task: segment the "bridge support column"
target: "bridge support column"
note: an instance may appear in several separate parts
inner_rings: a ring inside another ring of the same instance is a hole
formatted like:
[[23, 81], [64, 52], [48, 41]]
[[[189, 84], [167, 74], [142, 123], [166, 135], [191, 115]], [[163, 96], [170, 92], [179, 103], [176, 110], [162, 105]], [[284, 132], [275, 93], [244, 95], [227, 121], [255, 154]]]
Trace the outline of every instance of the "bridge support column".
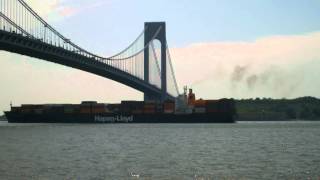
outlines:
[[[164, 38], [164, 43], [161, 42], [161, 93], [162, 91], [161, 98], [162, 102], [166, 100], [167, 98], [167, 50], [167, 46], [165, 36]], [[165, 29], [164, 30], [165, 32]]]
[[153, 96], [147, 93], [144, 94], [144, 100], [147, 101], [149, 100], [164, 101], [167, 99], [167, 73], [166, 69], [167, 61], [167, 51], [166, 30], [166, 26], [165, 22], [147, 22], [146, 24], [145, 22], [144, 43], [145, 47], [146, 47], [144, 51], [144, 79], [147, 83], [151, 82], [149, 80], [149, 66], [150, 68], [149, 61], [149, 42], [156, 39], [160, 41], [161, 45], [161, 96]]

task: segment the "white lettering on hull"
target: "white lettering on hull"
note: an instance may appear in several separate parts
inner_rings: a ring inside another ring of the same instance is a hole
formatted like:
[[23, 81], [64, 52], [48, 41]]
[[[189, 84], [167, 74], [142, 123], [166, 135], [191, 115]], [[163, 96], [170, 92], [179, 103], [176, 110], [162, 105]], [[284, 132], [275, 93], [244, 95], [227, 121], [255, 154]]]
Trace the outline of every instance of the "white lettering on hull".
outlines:
[[126, 123], [133, 122], [133, 116], [126, 116], [119, 115], [115, 116], [95, 116], [94, 121], [100, 123]]

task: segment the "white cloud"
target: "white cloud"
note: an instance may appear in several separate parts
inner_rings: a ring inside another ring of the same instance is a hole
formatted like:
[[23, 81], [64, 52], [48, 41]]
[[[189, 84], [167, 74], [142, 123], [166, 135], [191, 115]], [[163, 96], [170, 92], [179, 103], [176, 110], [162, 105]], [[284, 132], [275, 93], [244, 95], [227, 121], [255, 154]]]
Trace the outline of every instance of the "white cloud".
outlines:
[[[217, 98], [225, 96], [242, 98], [243, 97], [249, 97], [264, 96], [281, 98], [282, 97], [292, 97], [308, 95], [316, 96], [320, 97], [320, 93], [316, 90], [320, 88], [320, 83], [315, 83], [315, 77], [310, 75], [316, 70], [315, 68], [320, 66], [320, 32], [316, 32], [302, 35], [288, 36], [274, 36], [262, 38], [252, 42], [229, 42], [199, 43], [181, 48], [174, 48], [170, 50], [175, 61], [175, 66], [179, 82], [179, 84], [192, 84], [200, 94], [208, 98], [213, 97]], [[319, 70], [316, 75], [320, 75]]]
[[104, 0], [83, 1], [79, 0], [75, 1], [69, 0], [26, 0], [26, 3], [36, 12], [42, 17], [46, 19], [51, 22], [54, 21], [58, 21], [66, 17], [69, 17], [79, 13], [85, 12], [88, 10], [93, 9], [97, 7], [105, 5], [110, 3], [110, 1]]
[[40, 0], [42, 1], [36, 0], [25, 0], [26, 3], [37, 13], [41, 16], [43, 17], [47, 17], [47, 16], [58, 8], [61, 4], [61, 0]]

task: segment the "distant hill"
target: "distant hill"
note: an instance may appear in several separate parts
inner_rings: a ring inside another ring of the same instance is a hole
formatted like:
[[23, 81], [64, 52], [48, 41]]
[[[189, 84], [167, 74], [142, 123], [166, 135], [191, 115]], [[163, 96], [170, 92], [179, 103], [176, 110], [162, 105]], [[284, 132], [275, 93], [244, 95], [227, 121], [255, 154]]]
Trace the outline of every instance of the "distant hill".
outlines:
[[271, 120], [275, 121], [280, 120], [320, 120], [320, 99], [312, 97], [300, 97], [302, 98], [290, 99], [278, 99], [264, 98], [248, 99], [236, 100], [236, 106], [238, 118], [239, 121], [267, 121]]

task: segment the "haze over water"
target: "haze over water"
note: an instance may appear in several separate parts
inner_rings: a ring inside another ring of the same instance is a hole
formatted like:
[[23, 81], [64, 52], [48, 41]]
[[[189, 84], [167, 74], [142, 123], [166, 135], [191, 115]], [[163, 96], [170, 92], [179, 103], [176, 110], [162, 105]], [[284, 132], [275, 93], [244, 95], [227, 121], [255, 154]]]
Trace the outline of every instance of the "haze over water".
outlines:
[[273, 179], [320, 179], [320, 122], [244, 122], [233, 124], [107, 124], [17, 124], [0, 123], [0, 179], [137, 179], [135, 175], [139, 175], [140, 179]]

